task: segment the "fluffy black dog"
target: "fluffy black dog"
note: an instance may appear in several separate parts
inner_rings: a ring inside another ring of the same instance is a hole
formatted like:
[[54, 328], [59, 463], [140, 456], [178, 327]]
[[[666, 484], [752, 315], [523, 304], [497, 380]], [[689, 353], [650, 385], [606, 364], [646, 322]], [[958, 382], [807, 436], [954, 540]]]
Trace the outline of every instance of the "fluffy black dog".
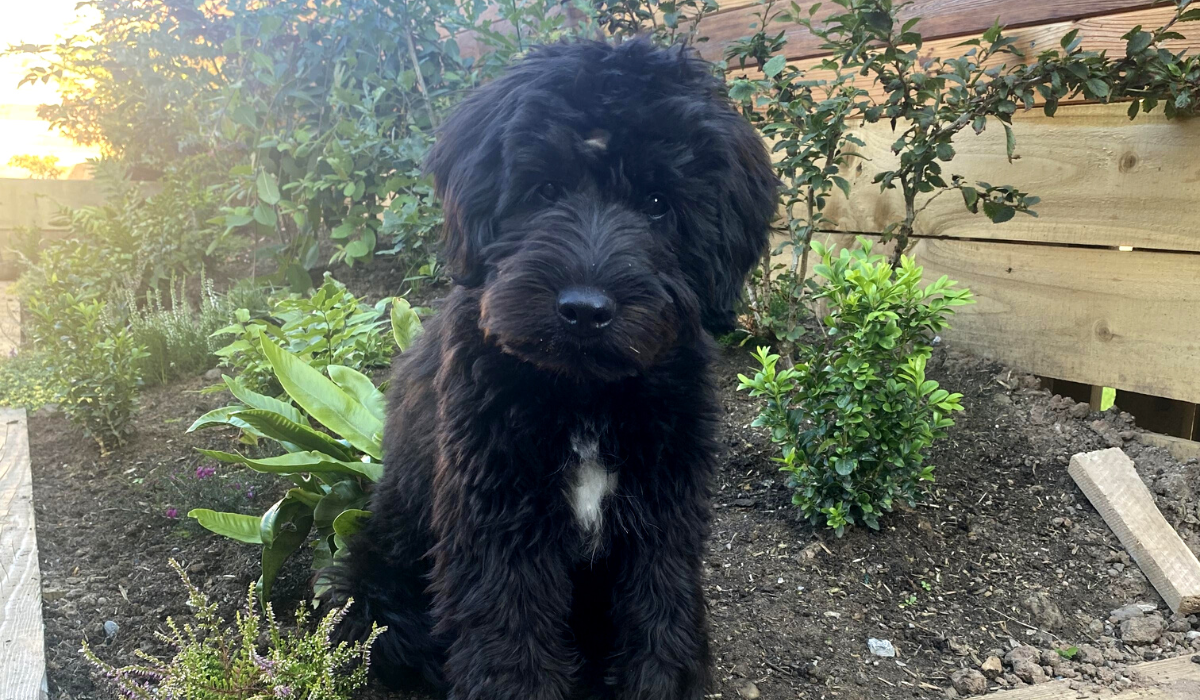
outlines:
[[660, 49], [638, 40], [615, 47], [596, 42], [543, 47], [468, 98], [445, 125], [428, 164], [446, 208], [445, 256], [458, 282], [419, 343], [396, 363], [385, 440], [386, 475], [372, 495], [370, 524], [350, 544], [349, 560], [332, 574], [336, 598], [358, 600], [343, 632], [361, 636], [373, 620], [390, 628], [376, 643], [372, 664], [387, 683], [420, 676], [458, 700], [554, 700], [591, 696], [637, 700], [699, 700], [707, 681], [708, 647], [701, 582], [718, 409], [708, 375], [713, 333], [730, 329], [744, 276], [765, 249], [777, 186], [763, 142], [726, 100], [721, 80], [687, 49]]

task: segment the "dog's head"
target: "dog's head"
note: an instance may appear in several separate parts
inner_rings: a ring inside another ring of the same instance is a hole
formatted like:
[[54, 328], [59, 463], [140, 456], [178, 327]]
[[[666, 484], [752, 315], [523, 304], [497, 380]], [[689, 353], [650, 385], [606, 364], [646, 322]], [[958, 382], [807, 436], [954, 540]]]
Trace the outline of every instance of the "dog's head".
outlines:
[[777, 184], [763, 141], [726, 100], [722, 81], [686, 48], [659, 49], [639, 40], [615, 47], [595, 42], [556, 45], [539, 49], [467, 99], [445, 124], [428, 163], [446, 212], [445, 257], [459, 285], [482, 287], [480, 327], [506, 351], [548, 369], [605, 379], [633, 375], [651, 366], [664, 350], [705, 328], [714, 333], [730, 330], [744, 277], [766, 247], [769, 224], [775, 213]]

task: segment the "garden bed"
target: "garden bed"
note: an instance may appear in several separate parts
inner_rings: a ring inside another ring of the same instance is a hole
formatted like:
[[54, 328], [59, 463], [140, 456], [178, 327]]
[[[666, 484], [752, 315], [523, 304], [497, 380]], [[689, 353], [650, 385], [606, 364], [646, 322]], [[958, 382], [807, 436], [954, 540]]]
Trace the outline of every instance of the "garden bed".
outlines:
[[[886, 517], [880, 533], [856, 528], [840, 539], [799, 521], [772, 458], [774, 449], [750, 423], [757, 403], [736, 389], [736, 374], [752, 364], [744, 350], [730, 349], [717, 368], [726, 417], [706, 581], [714, 643], [716, 691], [722, 698], [941, 697], [959, 668], [979, 668], [992, 655], [1004, 656], [1016, 642], [1037, 647], [1037, 664], [1084, 683], [1137, 684], [1124, 674], [1125, 665], [1200, 649], [1198, 619], [1174, 619], [1065, 472], [1071, 454], [1118, 445], [1128, 451], [1171, 522], [1195, 552], [1200, 550], [1200, 512], [1191, 490], [1200, 484], [1200, 464], [1177, 462], [1161, 450], [1141, 446], [1127, 417], [1116, 411], [1093, 415], [1040, 389], [1036, 380], [988, 362], [938, 348], [930, 365], [930, 377], [964, 394], [965, 414], [930, 455], [938, 479], [930, 503]], [[131, 662], [133, 650], [163, 651], [152, 635], [167, 615], [186, 615], [183, 591], [166, 561], [174, 556], [215, 599], [236, 606], [257, 574], [257, 549], [212, 536], [187, 523], [183, 514], [201, 498], [230, 499], [203, 506], [261, 512], [282, 487], [263, 477], [224, 476], [196, 479], [196, 467], [211, 465], [193, 447], [229, 447], [230, 432], [183, 434], [193, 418], [225, 402], [225, 396], [193, 393], [210, 382], [197, 378], [144, 394], [133, 440], [105, 459], [59, 415], [34, 414], [30, 420], [33, 479], [45, 603], [47, 661], [52, 699], [103, 698], [78, 650], [85, 635], [103, 659]], [[277, 585], [275, 600], [287, 607], [300, 599], [307, 587], [307, 561], [293, 561]], [[1127, 609], [1147, 643], [1123, 640], [1110, 612], [1137, 601], [1157, 604], [1158, 610]], [[868, 651], [868, 638], [891, 641], [897, 658], [878, 658]], [[1008, 662], [990, 686], [1022, 684]], [[1052, 651], [1078, 647], [1071, 661]], [[105, 621], [118, 623], [117, 634], [109, 640]], [[246, 482], [259, 490], [247, 499]]]

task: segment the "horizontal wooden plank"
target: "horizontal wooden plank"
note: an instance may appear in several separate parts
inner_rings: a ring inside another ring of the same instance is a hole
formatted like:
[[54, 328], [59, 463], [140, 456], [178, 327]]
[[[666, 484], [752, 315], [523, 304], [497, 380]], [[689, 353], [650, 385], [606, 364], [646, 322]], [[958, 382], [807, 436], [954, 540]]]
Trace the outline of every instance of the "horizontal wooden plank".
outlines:
[[1131, 676], [1139, 679], [1140, 686], [1114, 694], [1110, 688], [1097, 688], [1098, 694], [1084, 690], [1076, 691], [1070, 687], [1075, 681], [1058, 681], [1007, 691], [997, 697], [1007, 700], [1074, 700], [1100, 698], [1115, 700], [1194, 700], [1200, 697], [1200, 665], [1192, 662], [1188, 656], [1140, 664], [1130, 667], [1129, 672]]
[[[918, 29], [927, 40], [976, 34], [988, 30], [997, 19], [1003, 25], [1014, 28], [1069, 21], [1117, 12], [1150, 8], [1155, 2], [1144, 0], [914, 0], [900, 10], [899, 15], [904, 20], [914, 17], [922, 18]], [[701, 21], [699, 34], [709, 40], [699, 46], [700, 53], [710, 60], [721, 60], [730, 44], [757, 31], [757, 15], [763, 9], [759, 4], [740, 2], [722, 3], [721, 10]], [[776, 32], [786, 29], [787, 47], [785, 54], [792, 59], [810, 58], [822, 55], [821, 41], [800, 25], [780, 23], [771, 27]], [[830, 2], [824, 2], [815, 17], [819, 19], [844, 10]], [[799, 6], [807, 8], [816, 3], [800, 1]], [[775, 8], [787, 8], [787, 2], [779, 2]]]
[[[1173, 6], [1160, 6], [1152, 9], [1093, 17], [1077, 20], [1012, 29], [1007, 34], [1018, 41], [1016, 46], [1028, 56], [1034, 57], [1045, 47], [1058, 47], [1060, 38], [1073, 29], [1079, 29], [1083, 49], [1106, 52], [1114, 56], [1124, 56], [1126, 44], [1120, 37], [1134, 26], [1142, 25], [1148, 28], [1156, 28], [1163, 25], [1174, 16]], [[1164, 46], [1173, 51], [1187, 50], [1194, 53], [1200, 49], [1200, 23], [1181, 23], [1174, 28], [1185, 38], [1164, 42]], [[961, 55], [966, 49], [956, 46], [968, 37], [926, 41], [922, 49], [922, 56], [951, 57]], [[731, 65], [730, 76], [761, 77], [761, 72], [749, 66], [744, 70]], [[1012, 55], [1000, 55], [988, 62], [989, 67], [1017, 63]], [[876, 100], [883, 99], [884, 92], [881, 86], [874, 84], [860, 84]], [[808, 75], [813, 79], [829, 79], [832, 73], [813, 69]], [[791, 62], [796, 65], [809, 68], [817, 62], [814, 58], [802, 58]]]
[[960, 347], [996, 359], [1038, 375], [1200, 403], [1200, 283], [1200, 255], [1103, 250], [975, 241], [921, 240], [913, 252], [930, 280], [944, 274], [973, 290], [978, 303], [959, 309], [945, 337]]
[[[959, 174], [971, 180], [1013, 185], [1041, 198], [1036, 218], [1019, 214], [1013, 220], [997, 226], [983, 216], [969, 213], [958, 193], [949, 193], [933, 201], [916, 221], [919, 235], [1130, 247], [1200, 252], [1200, 209], [1195, 205], [1200, 177], [1200, 121], [1168, 121], [1158, 112], [1130, 122], [1122, 105], [1081, 105], [1062, 108], [1052, 119], [1037, 111], [1017, 114], [1013, 126], [1020, 158], [1010, 165], [1007, 161], [1004, 130], [995, 122], [979, 137], [968, 128], [956, 139], [957, 158], [943, 166], [945, 175]], [[889, 149], [895, 138], [888, 124], [876, 124], [863, 129], [865, 159], [852, 164], [850, 175], [852, 197], [848, 201], [840, 196], [832, 201], [827, 212], [843, 231], [877, 232], [903, 218], [903, 201], [898, 191], [881, 192], [872, 182], [875, 173], [896, 167], [897, 161]]]
[[1139, 433], [1138, 437], [1140, 442], [1146, 445], [1160, 448], [1165, 450], [1177, 460], [1182, 461], [1193, 458], [1200, 460], [1200, 442], [1156, 433]]
[[41, 602], [41, 585], [35, 529], [26, 417], [24, 409], [0, 409], [0, 565], [0, 650], [0, 698], [38, 699], [47, 697]]
[[1148, 579], [1173, 611], [1181, 615], [1188, 615], [1200, 612], [1200, 562], [1157, 508], [1153, 496], [1138, 474], [1132, 461], [1119, 447], [1103, 450], [1076, 454], [1070, 459], [1069, 474], [1094, 506]]

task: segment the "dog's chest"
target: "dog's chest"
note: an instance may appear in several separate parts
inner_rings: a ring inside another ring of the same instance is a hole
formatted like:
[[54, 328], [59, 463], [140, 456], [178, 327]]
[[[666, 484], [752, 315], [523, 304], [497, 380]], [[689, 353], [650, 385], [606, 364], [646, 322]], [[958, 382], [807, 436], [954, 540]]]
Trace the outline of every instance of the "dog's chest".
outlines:
[[604, 464], [600, 451], [599, 440], [594, 431], [584, 429], [576, 432], [571, 438], [572, 464], [567, 465], [569, 476], [565, 494], [577, 527], [586, 540], [594, 546], [598, 546], [603, 535], [606, 500], [616, 491], [619, 477]]

